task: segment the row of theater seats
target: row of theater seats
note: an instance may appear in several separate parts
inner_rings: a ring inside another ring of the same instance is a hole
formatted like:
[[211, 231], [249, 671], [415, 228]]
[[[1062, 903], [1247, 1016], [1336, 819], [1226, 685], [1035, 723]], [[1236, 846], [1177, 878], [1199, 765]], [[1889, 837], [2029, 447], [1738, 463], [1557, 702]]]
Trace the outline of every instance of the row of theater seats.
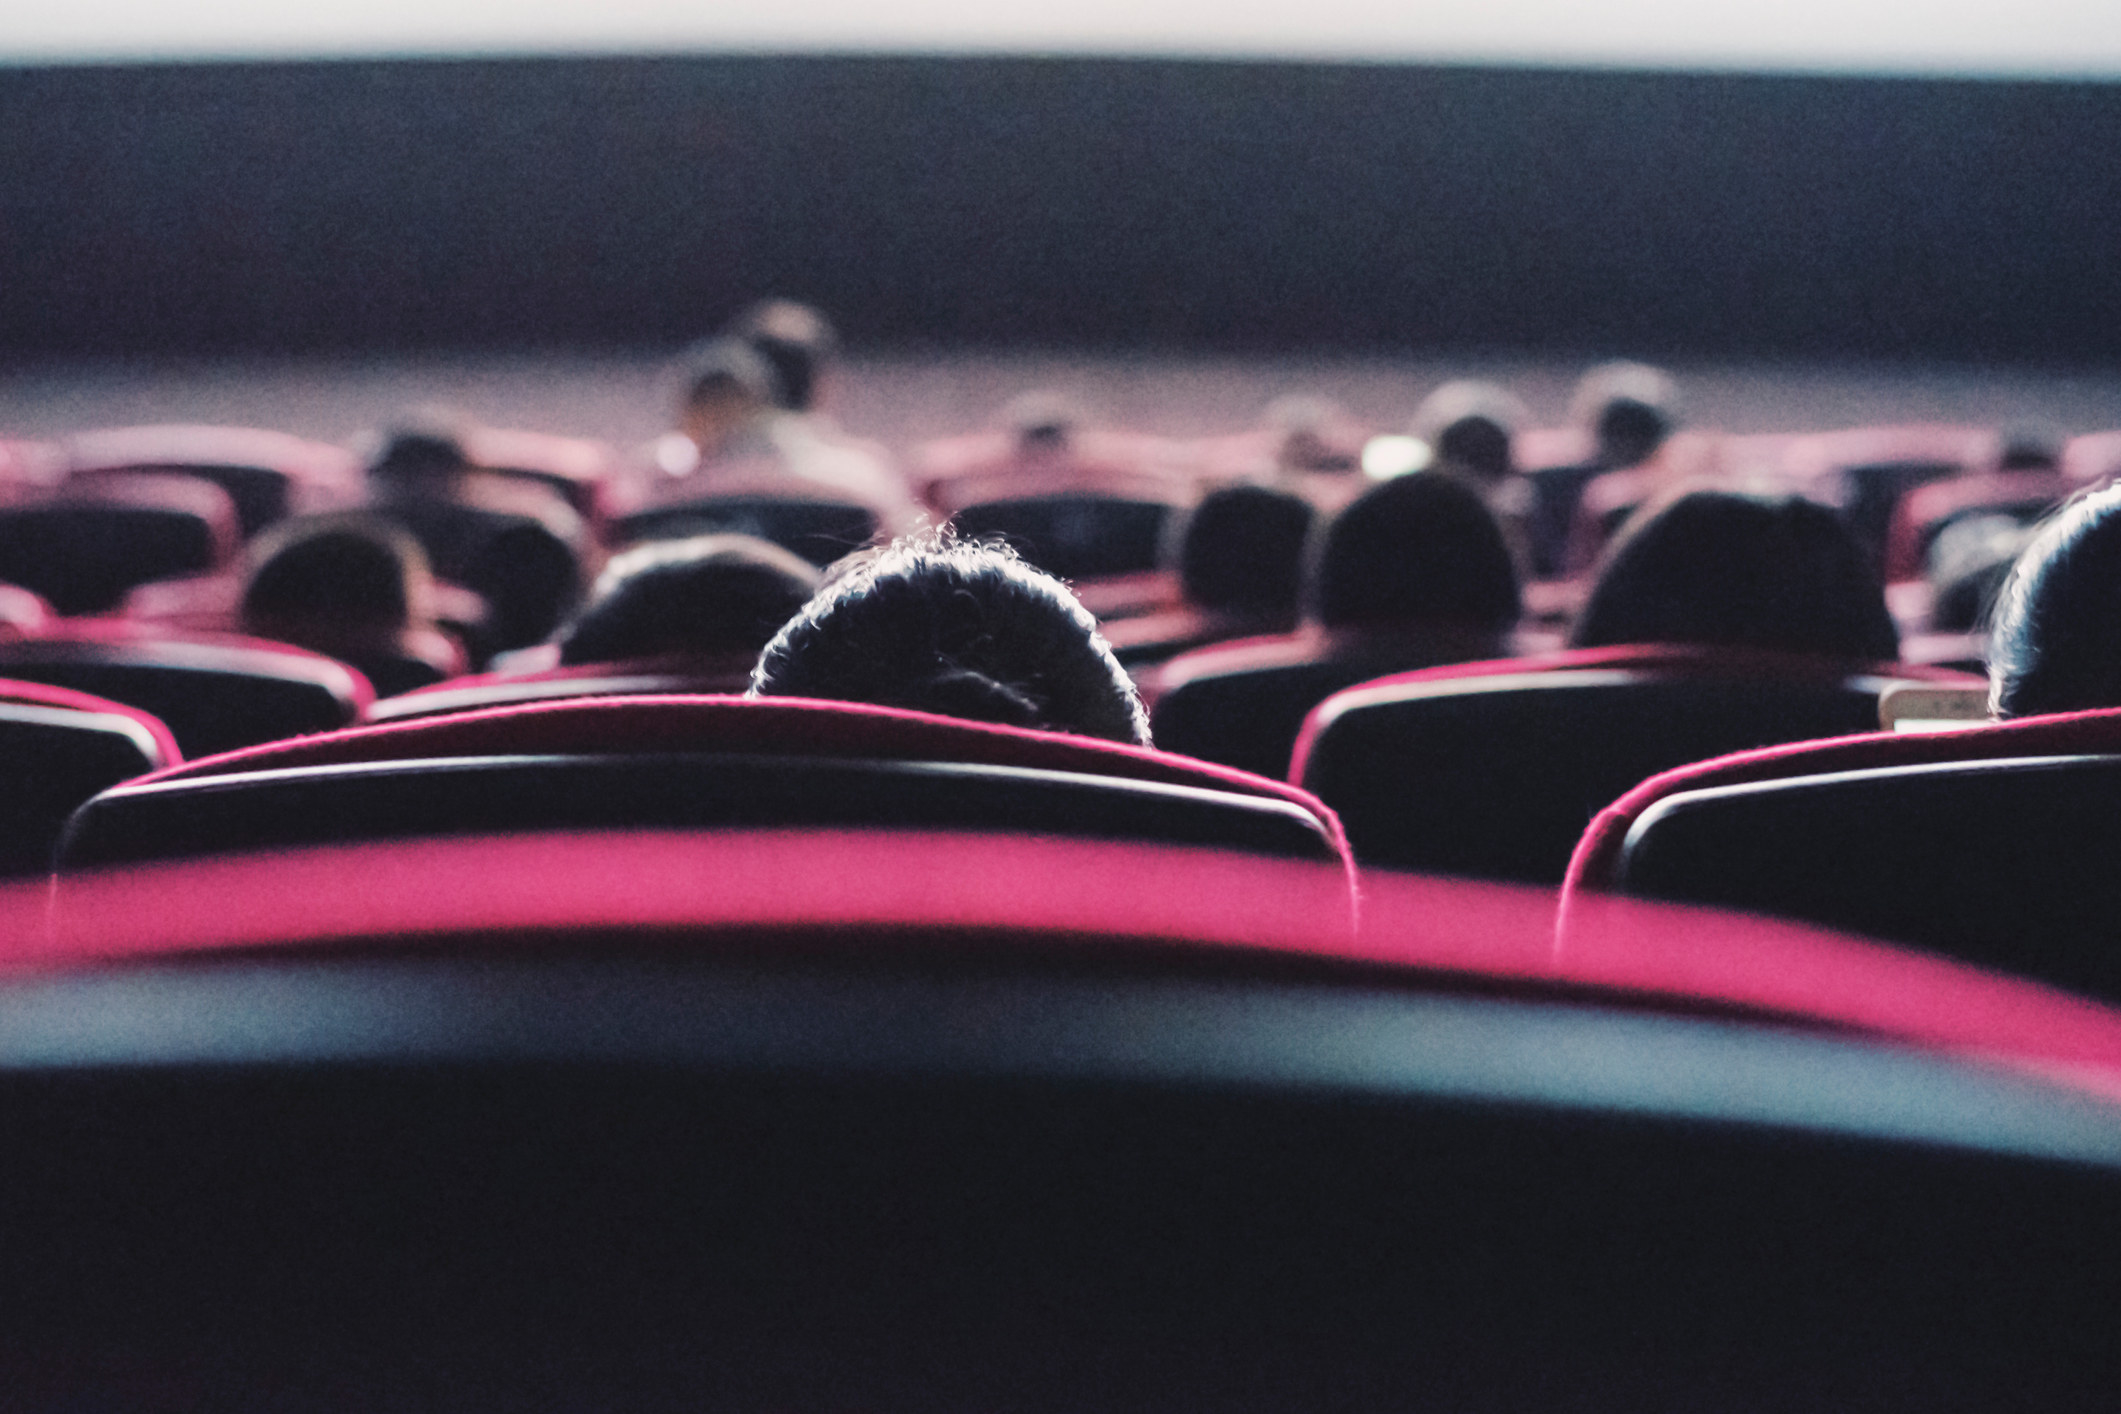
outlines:
[[2096, 711], [1913, 736], [1876, 732], [1879, 692], [1896, 682], [1946, 682], [1949, 675], [1839, 669], [1772, 656], [1651, 647], [1469, 665], [1398, 676], [1336, 695], [1310, 717], [1288, 784], [1160, 751], [862, 705], [672, 694], [569, 696], [418, 714], [181, 762], [180, 745], [154, 716], [79, 692], [27, 683], [0, 688], [0, 747], [19, 783], [1, 823], [0, 858], [14, 875], [156, 865], [213, 855], [433, 836], [641, 830], [935, 830], [1149, 842], [1327, 865], [1336, 878], [1387, 868], [1559, 884], [1562, 945], [1607, 895], [1626, 894], [1784, 915], [1873, 935], [2109, 997], [2121, 997], [2121, 956], [2110, 944], [2121, 897], [2107, 864], [2120, 840], [2121, 711]]
[[[621, 459], [596, 443], [485, 427], [462, 430], [463, 463], [445, 474], [381, 463], [367, 473], [345, 449], [251, 428], [155, 427], [86, 434], [55, 448], [0, 455], [0, 581], [34, 590], [67, 616], [115, 611], [136, 586], [178, 579], [184, 586], [142, 596], [134, 609], [155, 620], [189, 627], [230, 628], [236, 551], [248, 537], [285, 516], [370, 503], [409, 525], [442, 576], [482, 597], [493, 622], [470, 626], [475, 657], [542, 639], [565, 613], [604, 552], [643, 540], [716, 530], [757, 534], [821, 563], [900, 526], [889, 509], [762, 466], [701, 479], [701, 488], [630, 509], [610, 489], [623, 481]], [[1626, 514], [1677, 480], [1785, 487], [1838, 506], [1888, 581], [1920, 581], [1929, 549], [1951, 525], [1985, 514], [2025, 519], [2121, 468], [2121, 432], [2078, 436], [2046, 464], [2012, 465], [1991, 428], [1915, 424], [1802, 435], [1744, 436], [1679, 433], [1648, 463], [1583, 479], [1595, 467], [1544, 465], [1585, 453], [1572, 434], [1522, 432], [1517, 463], [1529, 472], [1530, 517], [1573, 516], [1577, 525], [1560, 573], [1579, 577]], [[1266, 479], [1300, 490], [1330, 511], [1366, 482], [1355, 465], [1295, 473], [1264, 453], [1191, 465], [1121, 438], [1112, 448], [987, 446], [925, 465], [915, 487], [926, 512], [971, 534], [1007, 536], [1051, 572], [1080, 584], [1090, 608], [1107, 618], [1174, 602], [1174, 533], [1205, 486]]]

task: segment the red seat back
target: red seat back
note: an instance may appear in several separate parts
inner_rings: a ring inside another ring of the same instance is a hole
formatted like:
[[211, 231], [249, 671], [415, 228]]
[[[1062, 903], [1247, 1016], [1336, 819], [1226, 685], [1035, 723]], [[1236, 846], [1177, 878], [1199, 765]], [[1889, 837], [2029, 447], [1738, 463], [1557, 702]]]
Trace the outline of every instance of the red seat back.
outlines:
[[0, 675], [66, 687], [129, 704], [164, 721], [188, 757], [195, 757], [307, 732], [325, 731], [354, 722], [372, 699], [371, 687], [358, 672], [335, 660], [286, 645], [232, 635], [168, 633], [124, 620], [71, 620], [43, 634], [0, 641]]
[[1878, 695], [1895, 677], [1939, 677], [1893, 664], [1860, 665], [1788, 654], [1642, 644], [1452, 666], [1381, 679], [1337, 693], [1312, 711], [1296, 750], [1291, 774], [1340, 812], [1360, 860], [1391, 867], [1560, 883], [1576, 840], [1598, 809], [1655, 771], [1742, 747], [1861, 731], [1876, 725]]
[[1580, 840], [1570, 860], [1564, 896], [1613, 890], [1617, 864], [1629, 830], [1654, 804], [1682, 792], [1843, 772], [1983, 760], [2121, 752], [2121, 709], [2100, 709], [1989, 724], [1960, 731], [1876, 734], [1806, 742], [1742, 752], [1686, 765], [1648, 778], [1600, 812]]

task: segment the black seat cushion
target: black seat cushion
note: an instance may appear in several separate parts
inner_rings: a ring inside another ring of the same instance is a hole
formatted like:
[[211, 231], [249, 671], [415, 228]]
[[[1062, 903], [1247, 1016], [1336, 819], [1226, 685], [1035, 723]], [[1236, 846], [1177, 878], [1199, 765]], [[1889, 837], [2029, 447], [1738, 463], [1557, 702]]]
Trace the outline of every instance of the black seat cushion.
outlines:
[[1057, 771], [953, 763], [809, 759], [725, 754], [474, 757], [302, 768], [171, 781], [105, 793], [79, 811], [60, 853], [64, 867], [122, 864], [192, 855], [397, 837], [571, 829], [731, 827], [885, 827], [1030, 832], [1222, 847], [1295, 858], [1333, 860], [1338, 856], [1319, 819], [1293, 803], [1227, 792]]
[[1594, 814], [1647, 777], [1678, 766], [1739, 750], [1876, 729], [1877, 679], [1812, 680], [1679, 676], [1632, 671], [1578, 671], [1448, 679], [1390, 689], [1336, 710], [1312, 744], [1302, 783], [1339, 812], [1359, 861], [1375, 865], [1546, 883], [1562, 881], [1571, 852]]
[[657, 507], [620, 518], [613, 523], [610, 539], [615, 544], [723, 533], [744, 534], [771, 541], [822, 567], [871, 542], [879, 527], [878, 515], [870, 508], [852, 503], [758, 495], [728, 495]]
[[952, 525], [967, 538], [1001, 537], [1038, 568], [1063, 579], [1090, 579], [1157, 570], [1173, 508], [1167, 503], [1092, 493], [1063, 493], [1002, 499], [967, 506], [952, 516]]
[[135, 723], [107, 714], [0, 702], [0, 774], [6, 781], [0, 792], [0, 875], [19, 876], [45, 872], [51, 867], [54, 848], [72, 811], [97, 793], [163, 764], [151, 738]]
[[2121, 755], [1978, 761], [1839, 773], [1674, 794], [1648, 810], [1630, 831], [1617, 872], [1618, 885], [1630, 894], [1777, 914], [1882, 937], [2119, 1000], [2121, 997]]

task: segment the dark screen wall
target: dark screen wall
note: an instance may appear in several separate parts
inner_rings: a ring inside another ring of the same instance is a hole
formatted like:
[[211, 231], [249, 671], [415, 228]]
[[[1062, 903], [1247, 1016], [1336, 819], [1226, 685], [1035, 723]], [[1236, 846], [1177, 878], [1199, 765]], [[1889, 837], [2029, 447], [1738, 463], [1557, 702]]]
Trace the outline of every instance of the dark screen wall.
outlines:
[[2121, 85], [1609, 73], [1466, 68], [1097, 60], [710, 57], [63, 68], [0, 71], [0, 354], [350, 350], [623, 344], [684, 339], [763, 291], [801, 295], [831, 308], [856, 342], [977, 341], [1227, 349], [1480, 347], [1783, 356], [1906, 355], [2082, 362], [2121, 358]]

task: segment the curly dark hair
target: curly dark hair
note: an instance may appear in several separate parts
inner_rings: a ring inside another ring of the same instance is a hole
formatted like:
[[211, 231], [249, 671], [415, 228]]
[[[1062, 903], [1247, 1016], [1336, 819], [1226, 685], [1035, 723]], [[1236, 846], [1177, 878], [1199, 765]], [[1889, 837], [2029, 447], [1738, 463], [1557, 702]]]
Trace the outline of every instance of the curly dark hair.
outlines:
[[752, 695], [812, 697], [879, 704], [1003, 724], [1060, 731], [1140, 745], [1150, 744], [1147, 718], [1136, 691], [1096, 628], [1096, 622], [1061, 582], [1027, 565], [1007, 548], [929, 532], [841, 560], [826, 586], [767, 645], [753, 674]]

